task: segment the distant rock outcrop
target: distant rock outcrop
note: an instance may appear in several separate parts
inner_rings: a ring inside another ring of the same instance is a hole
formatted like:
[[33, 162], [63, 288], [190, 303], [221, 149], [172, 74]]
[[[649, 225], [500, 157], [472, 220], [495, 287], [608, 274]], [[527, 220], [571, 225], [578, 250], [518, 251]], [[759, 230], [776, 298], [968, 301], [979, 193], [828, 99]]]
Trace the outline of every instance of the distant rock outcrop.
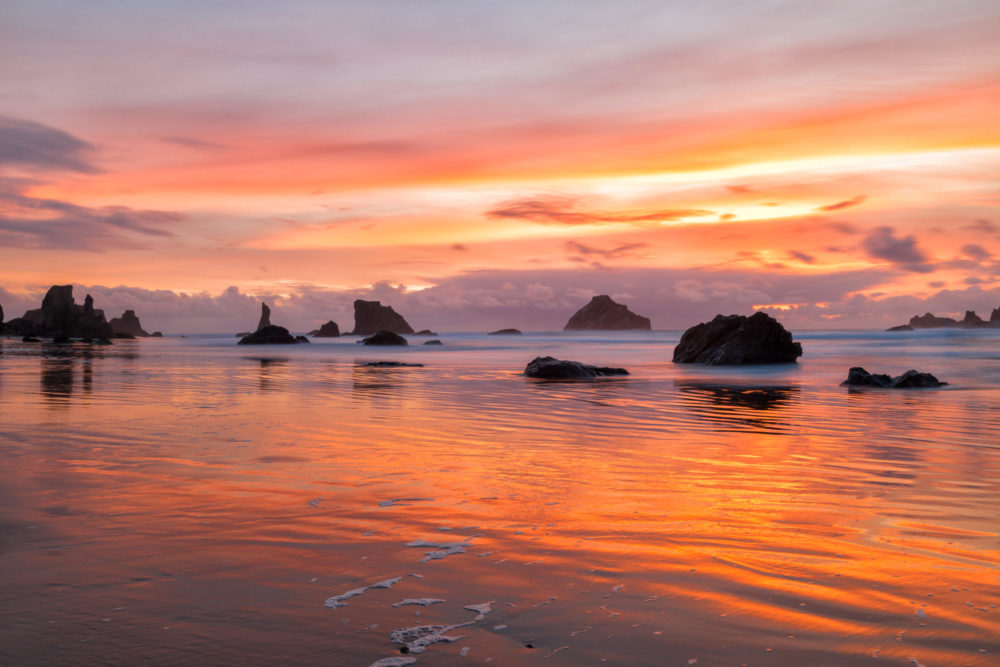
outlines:
[[315, 337], [340, 337], [341, 334], [338, 326], [336, 322], [330, 320], [325, 323], [318, 329], [309, 332], [309, 335]]
[[801, 343], [793, 342], [791, 334], [776, 320], [763, 312], [757, 312], [749, 317], [738, 315], [717, 315], [711, 322], [699, 324], [686, 330], [674, 350], [673, 359], [674, 363], [698, 363], [712, 365], [732, 365], [794, 363], [802, 353]]
[[261, 302], [261, 316], [256, 330], [259, 331], [267, 327], [271, 326], [270, 317], [270, 309], [265, 302]]
[[651, 330], [651, 324], [648, 318], [638, 315], [629, 310], [627, 306], [615, 302], [607, 295], [599, 295], [593, 297], [591, 301], [572, 316], [564, 327], [565, 331], [576, 330]]
[[428, 329], [424, 329], [424, 330], [417, 331], [414, 335], [421, 336], [434, 336], [438, 335], [438, 334]]
[[133, 337], [148, 337], [151, 335], [143, 329], [139, 319], [135, 314], [134, 310], [126, 310], [120, 318], [112, 318], [109, 323], [115, 335], [120, 336], [124, 334], [130, 335]]
[[414, 334], [413, 330], [403, 317], [394, 311], [391, 306], [384, 306], [378, 301], [366, 301], [358, 299], [354, 301], [354, 308], [355, 326], [352, 334], [365, 336], [384, 331], [388, 331], [399, 334]]
[[378, 332], [371, 336], [363, 339], [361, 342], [365, 345], [376, 345], [385, 346], [394, 345], [403, 346], [408, 345], [407, 340], [403, 337], [392, 331], [384, 330]]
[[158, 331], [154, 331], [151, 335], [151, 337], [156, 338], [160, 338], [164, 337], [162, 332]]
[[622, 368], [598, 367], [575, 361], [561, 360], [548, 356], [544, 357], [537, 357], [527, 364], [523, 374], [528, 377], [544, 379], [594, 379], [598, 377], [628, 375], [628, 371]]
[[961, 321], [947, 317], [938, 317], [929, 312], [921, 316], [913, 316], [908, 324], [891, 327], [887, 331], [911, 331], [917, 329], [940, 328], [1000, 328], [1000, 308], [995, 308], [992, 313], [989, 321], [985, 321], [973, 310], [966, 311], [964, 317]]
[[442, 341], [438, 339], [434, 339], [426, 341], [422, 345], [439, 346], [443, 345]]
[[88, 293], [82, 306], [75, 303], [72, 285], [56, 286], [50, 288], [43, 299], [41, 308], [27, 311], [23, 317], [12, 320], [5, 325], [5, 332], [13, 335], [60, 338], [111, 338], [114, 334], [102, 311], [93, 307], [93, 299]]
[[893, 378], [886, 374], [871, 374], [861, 367], [852, 367], [846, 380], [840, 384], [844, 386], [870, 386], [886, 388], [921, 388], [945, 386], [949, 383], [939, 381], [936, 377], [928, 373], [922, 373], [915, 370], [909, 370], [899, 376]]
[[487, 335], [520, 335], [523, 333], [519, 330], [514, 328], [505, 328], [507, 329], [502, 329], [491, 332]]
[[242, 338], [238, 343], [239, 345], [258, 344], [295, 344], [301, 342], [291, 335], [288, 330], [283, 327], [272, 325], [268, 325]]

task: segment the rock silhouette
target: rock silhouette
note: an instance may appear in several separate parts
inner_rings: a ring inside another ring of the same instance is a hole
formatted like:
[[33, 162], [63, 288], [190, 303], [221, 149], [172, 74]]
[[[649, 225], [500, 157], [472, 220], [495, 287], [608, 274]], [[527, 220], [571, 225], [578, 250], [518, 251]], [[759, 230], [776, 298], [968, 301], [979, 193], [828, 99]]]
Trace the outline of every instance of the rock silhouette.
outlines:
[[929, 312], [921, 316], [913, 316], [907, 324], [891, 327], [887, 331], [911, 331], [916, 329], [939, 328], [982, 328], [987, 327], [1000, 328], [1000, 308], [996, 308], [992, 311], [989, 321], [984, 320], [973, 310], [966, 311], [964, 317], [961, 321], [947, 317], [938, 317]]
[[487, 335], [521, 335], [522, 333], [520, 330], [512, 328], [505, 328], [507, 329], [502, 329], [491, 332]]
[[840, 386], [870, 386], [886, 388], [917, 388], [945, 386], [949, 383], [939, 381], [933, 374], [919, 372], [915, 370], [909, 370], [899, 376], [893, 378], [886, 374], [871, 374], [861, 367], [852, 367], [846, 380]]
[[93, 308], [93, 298], [88, 293], [82, 306], [75, 303], [72, 285], [53, 285], [48, 291], [43, 299], [41, 308], [27, 311], [23, 317], [12, 320], [5, 325], [6, 333], [15, 335], [64, 339], [75, 338], [111, 338], [114, 334], [102, 310]]
[[361, 341], [364, 345], [378, 345], [383, 346], [396, 345], [403, 346], [408, 345], [407, 340], [393, 331], [383, 330], [369, 337], [365, 338]]
[[270, 317], [270, 309], [265, 302], [261, 302], [261, 316], [256, 330], [259, 331], [267, 327], [271, 326]]
[[352, 334], [357, 335], [369, 335], [384, 331], [388, 331], [399, 334], [414, 334], [413, 330], [403, 317], [394, 311], [391, 306], [384, 306], [378, 301], [366, 301], [358, 299], [354, 301], [355, 326]]
[[124, 334], [134, 337], [147, 337], [151, 335], [143, 329], [139, 319], [135, 314], [134, 310], [126, 310], [120, 318], [112, 318], [109, 323], [115, 335], [120, 336]]
[[801, 343], [793, 342], [791, 334], [775, 319], [762, 312], [757, 312], [749, 317], [738, 315], [717, 315], [711, 322], [699, 324], [686, 330], [674, 350], [673, 359], [674, 363], [698, 363], [710, 365], [737, 365], [787, 363], [794, 363], [802, 354]]
[[616, 303], [607, 295], [599, 295], [593, 297], [591, 301], [572, 316], [565, 326], [563, 330], [651, 330], [651, 324], [649, 319], [632, 312], [625, 305]]
[[288, 330], [283, 327], [272, 325], [268, 325], [242, 338], [238, 343], [239, 345], [258, 344], [295, 344], [301, 342], [291, 335]]
[[628, 371], [622, 368], [598, 367], [575, 361], [561, 360], [548, 356], [544, 357], [537, 357], [527, 364], [523, 374], [528, 377], [546, 379], [593, 379], [598, 377], [628, 375]]
[[315, 337], [340, 337], [341, 334], [338, 326], [335, 321], [330, 320], [325, 323], [318, 329], [309, 332], [309, 335]]

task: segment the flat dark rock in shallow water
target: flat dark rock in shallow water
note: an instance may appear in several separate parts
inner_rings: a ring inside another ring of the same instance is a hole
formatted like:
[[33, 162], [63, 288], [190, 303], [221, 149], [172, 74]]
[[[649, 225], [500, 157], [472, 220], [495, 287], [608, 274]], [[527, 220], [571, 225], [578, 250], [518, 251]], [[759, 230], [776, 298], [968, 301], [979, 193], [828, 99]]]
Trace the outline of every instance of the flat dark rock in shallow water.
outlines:
[[524, 375], [528, 377], [547, 379], [593, 379], [598, 377], [628, 375], [628, 371], [622, 368], [598, 367], [575, 361], [556, 359], [552, 357], [536, 357], [525, 368]]
[[939, 381], [933, 374], [919, 372], [915, 370], [909, 370], [899, 376], [893, 378], [886, 374], [871, 374], [861, 367], [852, 367], [846, 380], [840, 386], [870, 386], [888, 388], [923, 388], [945, 386], [949, 383]]
[[242, 345], [253, 344], [295, 344], [300, 342], [290, 334], [288, 330], [283, 327], [275, 325], [270, 325], [262, 328], [253, 333], [242, 338], [238, 343]]
[[773, 318], [762, 312], [756, 312], [752, 316], [732, 315], [727, 316], [717, 315], [711, 322], [699, 324], [686, 330], [674, 350], [673, 359], [674, 363], [698, 363], [710, 365], [738, 365], [792, 363], [803, 353], [800, 343], [793, 342], [791, 333]]
[[442, 341], [441, 341], [437, 339], [427, 341], [422, 344], [425, 345], [434, 345], [438, 346], [443, 345]]
[[425, 365], [418, 363], [410, 363], [395, 361], [375, 361], [362, 364], [363, 366], [370, 367], [388, 368], [405, 367], [422, 367]]
[[403, 346], [408, 345], [407, 340], [402, 336], [391, 331], [384, 330], [362, 340], [363, 345], [399, 345]]
[[491, 332], [487, 335], [520, 335], [523, 333], [516, 329], [512, 328], [508, 328]]

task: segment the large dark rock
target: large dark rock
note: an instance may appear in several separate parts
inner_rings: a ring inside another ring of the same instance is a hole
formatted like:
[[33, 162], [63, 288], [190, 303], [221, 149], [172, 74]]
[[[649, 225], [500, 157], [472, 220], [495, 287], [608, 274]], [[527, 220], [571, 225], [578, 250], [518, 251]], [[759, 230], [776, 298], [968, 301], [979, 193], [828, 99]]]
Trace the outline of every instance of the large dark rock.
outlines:
[[989, 322], [990, 326], [995, 327], [1000, 327], [1000, 308], [996, 308], [992, 311]]
[[914, 330], [912, 326], [908, 324], [898, 325], [890, 328], [886, 331], [912, 331]]
[[791, 333], [773, 318], [761, 311], [749, 317], [738, 315], [717, 315], [711, 322], [699, 324], [686, 330], [674, 350], [673, 359], [674, 363], [698, 363], [712, 365], [732, 365], [794, 363], [802, 354], [801, 343], [793, 342]]
[[115, 335], [119, 336], [126, 334], [136, 337], [147, 337], [151, 335], [143, 329], [139, 319], [135, 314], [134, 310], [126, 310], [120, 318], [112, 318], [109, 323]]
[[946, 386], [947, 382], [941, 382], [934, 376], [928, 373], [922, 373], [915, 370], [908, 370], [903, 374], [894, 378], [886, 374], [871, 374], [861, 367], [852, 367], [846, 380], [840, 384], [844, 386], [869, 386], [887, 388], [918, 388]]
[[514, 328], [506, 328], [491, 332], [487, 335], [520, 335], [523, 333], [519, 330]]
[[393, 331], [383, 330], [369, 337], [365, 338], [361, 341], [364, 345], [376, 345], [387, 346], [392, 345], [403, 346], [408, 345], [407, 340]]
[[270, 309], [265, 302], [261, 302], [261, 316], [258, 323], [257, 328], [257, 332], [267, 327], [271, 326], [270, 317]]
[[939, 317], [927, 312], [924, 316], [913, 316], [908, 324], [915, 329], [920, 328], [932, 328], [955, 327], [959, 327], [959, 322], [955, 319], [944, 317]]
[[338, 326], [335, 321], [330, 320], [325, 323], [318, 329], [309, 332], [309, 335], [315, 337], [340, 337], [341, 334]]
[[572, 316], [565, 326], [563, 330], [651, 330], [651, 324], [648, 318], [638, 315], [629, 310], [627, 306], [614, 302], [608, 295], [599, 295], [593, 297], [591, 301]]
[[535, 357], [525, 368], [524, 375], [528, 377], [546, 379], [593, 379], [598, 377], [628, 375], [628, 371], [622, 368], [598, 367], [575, 361], [561, 360], [546, 356], [548, 357]]
[[354, 309], [355, 325], [353, 335], [369, 335], [384, 331], [389, 331], [399, 334], [411, 334], [415, 332], [402, 316], [394, 311], [391, 306], [382, 306], [379, 301], [366, 301], [358, 299], [354, 301]]
[[93, 298], [88, 294], [83, 305], [75, 304], [72, 285], [57, 286], [50, 287], [43, 300], [41, 308], [27, 311], [22, 318], [18, 318], [6, 324], [5, 330], [8, 334], [65, 338], [111, 338], [114, 334], [105, 317], [103, 310], [95, 309], [93, 305]]
[[295, 344], [300, 342], [283, 327], [272, 325], [268, 325], [242, 338], [238, 343], [239, 345], [258, 344]]

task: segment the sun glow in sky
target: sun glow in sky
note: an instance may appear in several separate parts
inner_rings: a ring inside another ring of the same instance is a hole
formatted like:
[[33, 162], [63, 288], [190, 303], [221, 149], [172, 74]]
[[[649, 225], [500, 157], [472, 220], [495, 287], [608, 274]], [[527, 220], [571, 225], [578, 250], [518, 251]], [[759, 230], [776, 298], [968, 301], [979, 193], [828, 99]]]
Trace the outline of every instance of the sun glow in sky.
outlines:
[[988, 1], [692, 2], [539, 3], [425, 2], [163, 3], [157, 2], [6, 2], [0, 10], [0, 302], [9, 318], [36, 304], [47, 285], [72, 282], [93, 293], [109, 312], [133, 307], [164, 330], [227, 330], [262, 298], [273, 301], [284, 323], [304, 329], [331, 318], [348, 322], [351, 299], [380, 298], [438, 328], [557, 328], [594, 293], [613, 294], [662, 328], [682, 328], [714, 314], [769, 306], [794, 326], [880, 327], [928, 310], [954, 315], [976, 307], [984, 317], [1000, 303], [1000, 8]]

